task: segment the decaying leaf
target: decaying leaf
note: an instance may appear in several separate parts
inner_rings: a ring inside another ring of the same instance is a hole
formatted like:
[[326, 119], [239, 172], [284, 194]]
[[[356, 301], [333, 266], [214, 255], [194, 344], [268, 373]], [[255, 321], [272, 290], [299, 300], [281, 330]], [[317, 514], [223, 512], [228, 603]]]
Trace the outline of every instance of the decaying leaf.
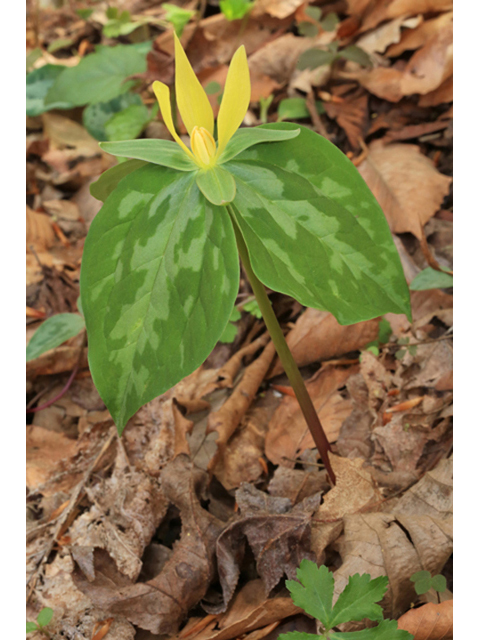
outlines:
[[452, 459], [442, 461], [433, 471], [429, 472], [402, 497], [388, 513], [353, 514], [344, 517], [344, 536], [339, 540], [338, 547], [343, 563], [335, 573], [335, 593], [337, 597], [347, 584], [349, 576], [355, 573], [369, 573], [372, 578], [382, 575], [388, 575], [390, 587], [382, 603], [386, 617], [396, 618], [406, 610], [415, 598], [414, 586], [409, 577], [418, 570], [429, 570], [433, 575], [439, 573], [452, 552]]
[[78, 569], [74, 576], [76, 584], [97, 606], [125, 617], [141, 628], [149, 630], [153, 633], [175, 633], [190, 608], [204, 596], [213, 576], [214, 543], [223, 527], [221, 523], [200, 506], [198, 494], [205, 480], [205, 473], [195, 469], [186, 456], [180, 455], [162, 469], [161, 486], [165, 498], [179, 509], [182, 522], [181, 538], [175, 545], [172, 556], [165, 564], [160, 574], [148, 582], [133, 584], [125, 575], [120, 573], [109, 556], [101, 556], [110, 576], [104, 578], [101, 572], [97, 577], [97, 570], [94, 564], [95, 578], [92, 582]]
[[411, 232], [419, 239], [422, 233], [422, 228], [441, 206], [444, 197], [448, 194], [451, 178], [439, 173], [432, 161], [421, 153], [418, 146], [408, 144], [392, 144], [385, 147], [372, 143], [368, 156], [358, 168], [361, 174], [376, 197], [386, 216], [393, 233]]
[[453, 600], [447, 600], [438, 604], [428, 603], [416, 609], [412, 609], [400, 617], [398, 621], [398, 628], [403, 629], [409, 632], [413, 635], [415, 640], [449, 640], [453, 639]]
[[320, 494], [316, 494], [291, 508], [290, 499], [271, 496], [260, 491], [252, 485], [244, 484], [236, 493], [236, 499], [239, 506], [239, 515], [237, 520], [226, 527], [217, 540], [216, 549], [219, 577], [222, 586], [224, 602], [221, 606], [209, 609], [215, 612], [220, 612], [225, 610], [234, 592], [240, 572], [240, 564], [243, 558], [246, 540], [255, 556], [258, 573], [263, 580], [266, 596], [276, 586], [285, 573], [290, 578], [295, 577], [296, 570], [302, 558], [311, 558], [310, 545], [310, 519], [320, 500]]
[[[297, 400], [295, 397], [285, 396], [269, 422], [265, 443], [265, 452], [269, 460], [274, 463], [292, 467], [296, 458], [307, 449], [315, 448], [315, 444]], [[334, 442], [337, 438], [343, 421], [350, 415], [352, 408], [351, 399], [343, 397], [340, 391], [351, 374], [356, 372], [354, 367], [348, 368], [328, 367], [319, 371], [306, 385], [329, 442]]]

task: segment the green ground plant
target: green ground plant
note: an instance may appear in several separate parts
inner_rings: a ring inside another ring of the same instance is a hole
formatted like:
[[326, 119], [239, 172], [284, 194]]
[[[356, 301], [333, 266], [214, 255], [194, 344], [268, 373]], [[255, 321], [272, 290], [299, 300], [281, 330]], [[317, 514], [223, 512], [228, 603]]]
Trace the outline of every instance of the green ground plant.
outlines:
[[50, 637], [47, 627], [50, 623], [53, 617], [53, 611], [51, 608], [45, 607], [38, 614], [36, 622], [26, 622], [26, 634], [36, 631], [38, 631], [45, 635], [45, 636]]
[[[333, 606], [334, 584], [334, 577], [325, 565], [318, 567], [313, 561], [303, 559], [297, 571], [298, 582], [287, 579], [286, 585], [290, 592], [293, 602], [311, 616], [317, 619], [323, 628], [319, 636], [329, 640], [413, 640], [413, 636], [406, 631], [397, 629], [397, 620], [383, 619], [383, 610], [378, 603], [386, 593], [388, 586], [388, 578], [383, 575], [372, 580], [369, 574], [355, 574], [349, 577], [348, 583]], [[344, 623], [366, 619], [379, 623], [376, 627], [350, 632], [335, 631], [335, 627]], [[314, 640], [318, 635], [300, 632], [291, 632], [279, 635], [279, 640]]]

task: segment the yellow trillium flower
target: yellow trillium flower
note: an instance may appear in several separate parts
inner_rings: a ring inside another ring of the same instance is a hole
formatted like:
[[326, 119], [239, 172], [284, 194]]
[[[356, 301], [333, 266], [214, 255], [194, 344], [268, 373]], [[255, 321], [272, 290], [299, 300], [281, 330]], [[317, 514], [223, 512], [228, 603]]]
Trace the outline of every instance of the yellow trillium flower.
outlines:
[[244, 46], [239, 47], [233, 57], [228, 72], [217, 120], [218, 144], [214, 138], [214, 120], [213, 111], [207, 96], [192, 68], [178, 37], [174, 33], [175, 45], [175, 90], [178, 109], [190, 137], [191, 151], [184, 143], [175, 130], [172, 116], [169, 87], [158, 80], [153, 83], [153, 89], [159, 103], [161, 114], [168, 129], [174, 139], [188, 155], [203, 169], [208, 169], [214, 166], [231, 138], [240, 126], [248, 109], [251, 93], [249, 70]]

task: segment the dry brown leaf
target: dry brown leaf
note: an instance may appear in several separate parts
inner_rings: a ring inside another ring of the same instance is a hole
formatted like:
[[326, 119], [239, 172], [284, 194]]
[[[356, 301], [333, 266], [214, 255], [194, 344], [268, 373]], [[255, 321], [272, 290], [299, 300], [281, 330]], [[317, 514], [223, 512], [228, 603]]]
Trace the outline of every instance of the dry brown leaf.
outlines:
[[[191, 636], [195, 640], [231, 640], [251, 631], [258, 629], [303, 611], [302, 609], [294, 605], [290, 595], [284, 590], [273, 598], [265, 599], [265, 589], [262, 579], [256, 579], [248, 582], [234, 597], [227, 611], [219, 616], [215, 616], [210, 625], [199, 633]], [[174, 640], [179, 640], [188, 637], [189, 628], [196, 624], [193, 620]]]
[[26, 208], [26, 240], [27, 252], [32, 244], [37, 253], [46, 251], [49, 248], [55, 243], [55, 234], [52, 227], [50, 217], [44, 214], [36, 212], [27, 205]]
[[261, 16], [266, 13], [276, 18], [281, 19], [285, 18], [293, 14], [299, 6], [303, 4], [305, 0], [257, 0], [254, 8], [252, 12], [252, 16]]
[[436, 89], [420, 97], [418, 104], [422, 107], [430, 107], [445, 103], [453, 102], [453, 75], [448, 78]]
[[344, 517], [345, 533], [337, 545], [344, 564], [335, 572], [335, 599], [345, 587], [350, 576], [356, 573], [369, 573], [372, 578], [387, 574], [389, 581], [389, 589], [382, 603], [387, 618], [396, 618], [408, 608], [415, 595], [413, 584], [410, 579], [412, 574], [421, 570], [427, 570], [434, 574], [439, 573], [452, 552], [452, 459], [444, 460], [432, 471], [426, 473], [424, 477], [402, 496], [390, 513], [377, 513], [348, 515]]
[[[385, 0], [381, 2], [369, 2], [369, 9], [364, 17], [362, 24], [361, 31], [367, 31], [374, 28], [382, 22], [402, 16], [408, 16], [421, 14], [436, 13], [443, 11], [447, 11], [452, 9], [452, 0]], [[361, 8], [365, 9], [366, 4], [365, 0], [348, 0], [350, 10], [353, 14], [354, 9]]]
[[[383, 24], [367, 34], [362, 36], [357, 40], [356, 45], [362, 49], [367, 53], [371, 54], [376, 53], [383, 53], [393, 43], [403, 42], [404, 34], [409, 33], [413, 30], [416, 31], [423, 20], [421, 15], [418, 15], [410, 18], [405, 18], [405, 16], [401, 16], [387, 23]], [[402, 32], [402, 27], [406, 30]], [[417, 46], [421, 46], [422, 42]]]
[[[63, 434], [38, 426], [27, 426], [26, 435], [26, 483], [29, 490], [33, 490], [43, 484], [54, 474], [60, 470], [59, 462], [70, 458], [74, 455], [76, 448], [76, 441], [68, 438]], [[69, 479], [73, 482], [72, 487], [77, 479], [74, 477]]]
[[394, 144], [384, 147], [380, 144], [371, 144], [369, 154], [358, 168], [380, 205], [389, 223], [392, 232], [397, 233], [410, 232], [420, 239], [422, 235], [422, 228], [440, 207], [443, 200], [449, 191], [451, 178], [439, 173], [431, 160], [422, 154], [419, 147], [415, 145]]
[[[297, 321], [287, 337], [287, 343], [298, 366], [302, 367], [318, 361], [331, 359], [359, 349], [377, 338], [379, 318], [347, 326], [340, 325], [331, 313], [311, 308], [307, 308]], [[278, 359], [269, 375], [269, 378], [279, 374], [284, 370]]]
[[[315, 448], [315, 444], [297, 400], [295, 397], [285, 396], [280, 405], [275, 412], [269, 424], [265, 442], [265, 453], [269, 460], [275, 464], [293, 467], [295, 459], [306, 450]], [[351, 399], [343, 397], [339, 390], [345, 383], [349, 376], [356, 372], [355, 366], [347, 369], [329, 367], [318, 372], [306, 385], [329, 442], [333, 442], [337, 439], [342, 423], [350, 414], [352, 410]]]
[[180, 455], [162, 469], [161, 484], [165, 497], [179, 509], [182, 522], [181, 538], [176, 544], [172, 555], [165, 564], [160, 574], [148, 582], [132, 584], [128, 577], [118, 571], [117, 567], [107, 554], [95, 550], [95, 559], [102, 562], [94, 563], [95, 579], [90, 581], [79, 568], [75, 571], [74, 578], [77, 588], [91, 597], [96, 606], [125, 617], [136, 625], [155, 634], [174, 634], [191, 607], [198, 603], [205, 594], [214, 574], [214, 543], [223, 527], [220, 522], [200, 506], [198, 495], [205, 483], [205, 474], [194, 467], [186, 456]]
[[404, 51], [411, 50], [415, 50], [425, 45], [428, 40], [437, 34], [440, 29], [452, 22], [453, 16], [453, 12], [447, 12], [429, 20], [424, 21], [414, 28], [408, 29], [402, 32], [401, 38], [389, 48], [386, 55], [390, 57], [399, 57]]
[[361, 373], [352, 375], [345, 384], [353, 402], [353, 410], [349, 417], [343, 422], [337, 442], [337, 448], [342, 457], [349, 458], [359, 458], [368, 459], [372, 453], [373, 445], [371, 440], [372, 426], [378, 413], [369, 407], [369, 399], [368, 388]]
[[331, 455], [331, 463], [337, 478], [337, 483], [325, 496], [323, 502], [315, 513], [312, 522], [312, 549], [316, 555], [317, 563], [322, 563], [324, 559], [324, 550], [332, 542], [337, 539], [343, 528], [342, 520], [345, 515], [355, 512], [378, 500], [378, 495], [375, 489], [370, 473], [363, 468], [363, 459], [349, 459]]
[[275, 497], [267, 494], [246, 483], [234, 494], [240, 511], [237, 520], [228, 525], [220, 535], [216, 544], [216, 552], [219, 576], [223, 594], [223, 605], [207, 608], [213, 613], [223, 612], [229, 603], [237, 584], [247, 541], [255, 557], [257, 571], [264, 583], [266, 596], [276, 586], [285, 573], [290, 579], [295, 578], [297, 568], [303, 558], [312, 556], [310, 549], [311, 517], [321, 499], [320, 493], [306, 499], [292, 508], [289, 498]]
[[342, 102], [324, 102], [325, 111], [330, 118], [334, 118], [338, 124], [345, 132], [352, 149], [358, 149], [365, 136], [368, 126], [369, 121], [368, 108], [368, 96], [363, 90], [360, 93], [356, 92], [351, 96], [345, 97]]
[[73, 147], [87, 150], [90, 155], [93, 153], [102, 153], [99, 147], [98, 141], [93, 138], [86, 130], [83, 126], [67, 117], [54, 112], [47, 112], [41, 115], [44, 129], [44, 135], [50, 139], [50, 143], [60, 149], [67, 147]]
[[449, 640], [453, 639], [453, 600], [447, 600], [438, 604], [429, 603], [415, 609], [410, 610], [399, 618], [398, 623], [398, 628], [405, 630], [412, 634], [415, 640]]
[[317, 469], [310, 471], [279, 466], [275, 471], [273, 477], [270, 481], [268, 487], [268, 491], [272, 496], [289, 498], [292, 504], [296, 504], [305, 498], [319, 492], [324, 492], [331, 488], [327, 481], [327, 476], [325, 471], [321, 471]]

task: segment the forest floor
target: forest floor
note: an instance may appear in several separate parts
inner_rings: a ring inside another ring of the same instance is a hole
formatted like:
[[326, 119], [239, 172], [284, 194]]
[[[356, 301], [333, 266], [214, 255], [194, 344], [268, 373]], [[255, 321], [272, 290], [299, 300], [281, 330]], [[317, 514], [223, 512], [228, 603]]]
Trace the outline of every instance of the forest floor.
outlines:
[[[211, 1], [177, 3], [187, 14], [148, 0], [108, 3], [71, 0], [63, 6], [27, 4], [27, 67], [30, 98], [27, 102], [27, 343], [45, 319], [60, 313], [78, 313], [79, 277], [85, 236], [102, 203], [90, 195], [90, 185], [116, 161], [98, 147], [98, 140], [127, 137], [170, 138], [156, 109], [151, 84], [155, 79], [171, 84], [174, 70], [172, 25], [183, 29], [182, 42], [215, 110], [232, 54], [241, 43], [246, 47], [252, 81], [252, 100], [243, 126], [283, 120], [298, 122], [328, 138], [351, 159], [375, 195], [389, 223], [411, 291], [413, 321], [395, 314], [344, 327], [328, 312], [307, 308], [281, 293], [269, 293], [332, 447], [337, 483], [333, 488], [255, 307], [247, 281], [242, 277], [236, 306], [241, 314], [201, 368], [138, 411], [120, 437], [91, 379], [84, 331], [27, 363], [27, 439], [27, 619], [33, 621], [44, 606], [53, 609], [49, 637], [73, 640], [183, 638], [191, 640], [273, 639], [288, 631], [316, 632], [315, 622], [292, 602], [284, 578], [294, 578], [301, 558], [310, 558], [334, 571], [336, 596], [354, 573], [388, 576], [389, 588], [381, 604], [385, 613], [420, 640], [452, 638], [452, 300], [452, 3], [447, 0], [332, 1], [257, 0], [242, 19], [229, 21], [225, 15], [250, 3]], [[125, 70], [118, 71], [117, 93], [128, 91], [99, 103], [88, 77], [54, 108], [46, 107], [45, 95], [60, 72], [95, 54], [96, 45], [125, 48]], [[417, 595], [411, 575], [423, 570], [445, 576], [447, 589]], [[347, 631], [366, 626], [359, 622], [340, 626]]]

